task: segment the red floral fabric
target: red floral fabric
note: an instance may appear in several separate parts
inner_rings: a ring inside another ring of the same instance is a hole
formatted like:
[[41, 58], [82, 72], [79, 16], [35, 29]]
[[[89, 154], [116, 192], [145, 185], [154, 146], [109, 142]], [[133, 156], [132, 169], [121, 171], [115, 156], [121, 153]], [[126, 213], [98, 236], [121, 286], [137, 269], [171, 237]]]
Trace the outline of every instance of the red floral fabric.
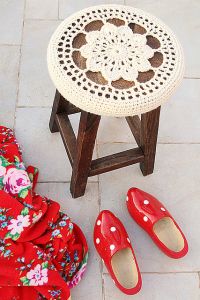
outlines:
[[86, 267], [88, 255], [88, 248], [86, 240], [80, 228], [70, 220], [68, 216], [60, 211], [60, 207], [58, 203], [45, 197], [36, 194], [34, 191], [38, 175], [38, 170], [32, 166], [25, 168], [23, 163], [20, 149], [11, 129], [0, 126], [0, 300], [17, 300], [56, 299], [65, 300], [70, 297], [70, 289], [78, 283], [82, 277]]

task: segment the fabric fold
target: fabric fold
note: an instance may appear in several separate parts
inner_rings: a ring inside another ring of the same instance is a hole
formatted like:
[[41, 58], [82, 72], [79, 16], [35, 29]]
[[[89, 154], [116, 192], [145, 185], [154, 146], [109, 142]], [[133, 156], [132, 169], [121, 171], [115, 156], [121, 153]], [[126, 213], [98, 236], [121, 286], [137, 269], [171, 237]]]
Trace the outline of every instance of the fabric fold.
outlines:
[[56, 202], [46, 197], [41, 196], [35, 193], [35, 189], [38, 177], [38, 169], [31, 166], [25, 168], [22, 158], [20, 148], [11, 129], [0, 126], [0, 296], [0, 300], [55, 299], [68, 299], [70, 296], [70, 289], [79, 283], [85, 270], [88, 257], [88, 246], [84, 235], [79, 227], [71, 221], [68, 215], [60, 211], [60, 205]]

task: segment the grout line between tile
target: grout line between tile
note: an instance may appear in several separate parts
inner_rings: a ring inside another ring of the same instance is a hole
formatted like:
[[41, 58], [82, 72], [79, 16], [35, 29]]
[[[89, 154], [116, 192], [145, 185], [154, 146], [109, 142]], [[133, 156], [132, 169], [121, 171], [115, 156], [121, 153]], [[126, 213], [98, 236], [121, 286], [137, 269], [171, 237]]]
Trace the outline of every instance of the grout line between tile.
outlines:
[[[103, 263], [101, 259], [99, 264], [101, 276], [102, 296], [102, 300], [105, 300], [105, 289], [104, 285], [103, 270]], [[100, 186], [99, 175], [97, 175], [98, 181], [97, 180], [98, 188], [98, 198], [99, 214], [101, 210], [101, 199]], [[96, 145], [96, 150], [97, 158], [99, 158], [99, 151], [97, 143]]]
[[[193, 146], [193, 144], [196, 145], [200, 144], [200, 140], [199, 142], [188, 142], [184, 141], [186, 142], [158, 142], [157, 145], [184, 145], [192, 144]], [[114, 141], [110, 141], [108, 142], [99, 142], [96, 144], [100, 146], [104, 145], [115, 144], [117, 145], [118, 144], [130, 145], [131, 143], [132, 145], [137, 147], [138, 146], [130, 141], [131, 142], [122, 142]]]
[[[43, 183], [47, 184], [51, 183], [49, 184], [58, 183], [62, 183], [66, 184], [67, 182], [67, 184], [71, 182], [70, 180], [68, 181], [64, 181], [60, 180], [62, 181], [38, 181], [38, 183], [42, 183], [43, 185]], [[98, 184], [98, 180], [96, 181], [89, 181], [88, 184], [92, 184], [90, 183], [94, 184]]]
[[23, 20], [22, 27], [21, 35], [20, 52], [19, 58], [18, 71], [18, 83], [16, 97], [15, 107], [14, 116], [14, 122], [13, 126], [15, 130], [16, 122], [16, 115], [17, 107], [19, 99], [18, 100], [19, 96], [19, 92], [20, 80], [21, 61], [22, 55], [22, 49], [24, 36], [24, 32], [25, 16], [26, 4], [26, 0], [24, 0]]
[[[101, 259], [100, 262], [100, 271], [101, 275], [102, 289], [102, 300], [105, 300], [105, 288], [104, 284], [103, 269], [103, 263]], [[99, 175], [97, 176], [98, 180], [97, 182], [98, 186], [98, 200], [99, 212], [100, 214], [101, 206], [101, 199], [100, 186]], [[99, 151], [97, 143], [96, 144], [96, 150], [97, 158], [99, 158]]]
[[[100, 179], [99, 175], [97, 175], [98, 189], [98, 200], [99, 212], [100, 214], [101, 206], [101, 197], [100, 188], [100, 184], [99, 177]], [[96, 144], [96, 153], [98, 159], [99, 157], [99, 151], [97, 143]]]
[[22, 45], [20, 44], [6, 44], [2, 43], [1, 42], [0, 47], [9, 46], [13, 47], [12, 46], [14, 47], [16, 46], [20, 47]]
[[159, 142], [156, 144], [166, 145], [170, 144], [171, 145], [178, 145], [176, 144], [181, 145], [186, 145], [191, 144], [192, 145], [196, 145], [200, 144], [200, 142]]
[[198, 274], [198, 271], [174, 271], [176, 272], [170, 271], [172, 272], [140, 272], [143, 274]]
[[40, 21], [38, 22], [42, 21], [40, 22], [47, 21], [60, 21], [60, 19], [58, 18], [47, 18], [43, 19], [39, 18], [25, 18], [24, 21]]
[[198, 272], [199, 282], [199, 289], [200, 287], [200, 272]]
[[57, 5], [58, 9], [57, 14], [57, 18], [59, 21], [59, 12], [60, 4], [60, 0], [56, 0], [58, 1], [58, 7]]
[[[106, 298], [105, 291], [105, 287], [104, 282], [103, 271], [102, 273], [102, 300], [105, 300]], [[103, 265], [102, 267], [102, 272], [103, 270]]]
[[48, 105], [50, 106], [29, 106], [19, 105], [18, 108], [28, 108], [32, 109], [33, 107], [33, 109], [42, 108], [42, 109], [45, 108], [52, 108], [52, 106]]
[[200, 79], [200, 77], [197, 77], [187, 76], [182, 77], [185, 79], [198, 79], [196, 80]]

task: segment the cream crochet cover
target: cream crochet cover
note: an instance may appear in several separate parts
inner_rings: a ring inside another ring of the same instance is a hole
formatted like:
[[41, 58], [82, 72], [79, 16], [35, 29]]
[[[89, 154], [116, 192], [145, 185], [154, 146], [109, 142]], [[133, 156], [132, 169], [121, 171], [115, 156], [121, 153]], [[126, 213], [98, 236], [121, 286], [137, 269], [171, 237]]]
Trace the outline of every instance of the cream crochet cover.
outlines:
[[184, 61], [181, 46], [173, 33], [163, 22], [151, 15], [141, 10], [126, 6], [116, 5], [101, 5], [87, 8], [74, 14], [62, 22], [53, 35], [49, 44], [47, 57], [49, 73], [58, 91], [69, 101], [76, 106], [84, 110], [98, 115], [121, 116], [130, 116], [147, 112], [159, 106], [169, 98], [182, 79], [184, 68]]

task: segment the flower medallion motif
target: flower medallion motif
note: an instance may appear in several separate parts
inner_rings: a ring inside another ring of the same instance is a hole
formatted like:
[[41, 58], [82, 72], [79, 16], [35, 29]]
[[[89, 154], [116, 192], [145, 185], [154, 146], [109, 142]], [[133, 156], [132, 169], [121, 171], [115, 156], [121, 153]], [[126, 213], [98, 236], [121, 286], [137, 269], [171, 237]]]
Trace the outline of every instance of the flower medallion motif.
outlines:
[[80, 49], [82, 56], [87, 59], [86, 64], [87, 69], [93, 72], [101, 72], [104, 78], [108, 81], [115, 81], [121, 78], [128, 81], [133, 81], [137, 79], [139, 72], [144, 72], [149, 71], [152, 67], [148, 59], [154, 57], [154, 52], [152, 48], [148, 46], [146, 36], [140, 34], [134, 33], [129, 27], [125, 25], [118, 27], [109, 23], [105, 23], [99, 31], [91, 31], [86, 34], [86, 38], [87, 44], [83, 45]]

